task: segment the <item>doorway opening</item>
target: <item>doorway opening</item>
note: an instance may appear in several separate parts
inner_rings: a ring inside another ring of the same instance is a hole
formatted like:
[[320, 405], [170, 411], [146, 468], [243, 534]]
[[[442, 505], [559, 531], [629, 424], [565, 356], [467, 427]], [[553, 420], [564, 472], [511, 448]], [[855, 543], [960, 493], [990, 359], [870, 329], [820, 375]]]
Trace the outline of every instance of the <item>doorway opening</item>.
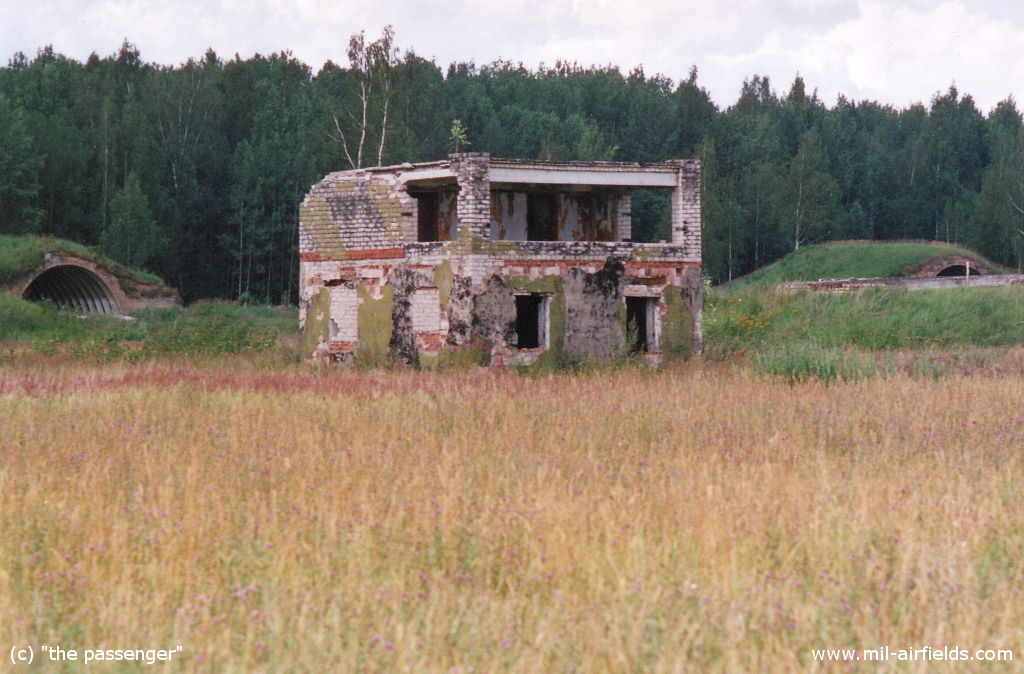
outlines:
[[657, 350], [655, 323], [656, 298], [636, 297], [625, 297], [626, 309], [627, 346], [629, 353], [634, 354], [650, 353]]

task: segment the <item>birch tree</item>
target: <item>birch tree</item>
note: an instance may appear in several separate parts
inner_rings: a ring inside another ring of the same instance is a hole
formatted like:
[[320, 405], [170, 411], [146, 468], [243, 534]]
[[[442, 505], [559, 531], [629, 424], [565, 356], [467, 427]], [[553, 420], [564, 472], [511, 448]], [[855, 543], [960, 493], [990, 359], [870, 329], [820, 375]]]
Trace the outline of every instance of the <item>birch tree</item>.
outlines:
[[824, 161], [817, 135], [812, 132], [805, 132], [800, 138], [797, 153], [790, 159], [787, 192], [788, 208], [790, 212], [789, 220], [794, 250], [798, 250], [801, 245], [827, 237], [832, 219], [836, 211], [838, 187], [825, 168]]
[[350, 64], [348, 75], [348, 90], [341, 102], [331, 107], [332, 130], [327, 135], [340, 145], [346, 160], [351, 168], [363, 168], [368, 155], [376, 151], [376, 165], [382, 165], [387, 142], [390, 107], [393, 93], [395, 69], [399, 62], [399, 49], [394, 45], [395, 34], [392, 26], [387, 25], [377, 40], [367, 43], [364, 30], [350, 37], [347, 53]]

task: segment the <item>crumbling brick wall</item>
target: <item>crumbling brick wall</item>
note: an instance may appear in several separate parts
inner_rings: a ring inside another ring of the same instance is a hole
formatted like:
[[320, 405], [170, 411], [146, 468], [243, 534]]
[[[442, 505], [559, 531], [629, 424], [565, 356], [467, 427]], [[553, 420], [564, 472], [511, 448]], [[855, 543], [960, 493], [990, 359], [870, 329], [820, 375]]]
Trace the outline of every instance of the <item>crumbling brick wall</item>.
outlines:
[[[646, 357], [687, 356], [700, 349], [701, 314], [699, 161], [683, 161], [655, 166], [657, 184], [672, 190], [672, 242], [657, 244], [632, 244], [628, 187], [614, 187], [617, 164], [576, 162], [564, 170], [585, 172], [595, 165], [613, 186], [557, 193], [560, 218], [559, 237], [570, 231], [583, 240], [532, 241], [507, 240], [493, 231], [502, 210], [512, 203], [494, 196], [510, 188], [491, 186], [491, 158], [484, 153], [452, 155], [448, 161], [331, 174], [312, 188], [300, 211], [300, 321], [308, 337], [303, 346], [315, 357], [346, 362], [356, 357], [388, 358], [414, 364], [427, 363], [445, 349], [458, 349], [482, 340], [496, 360], [516, 359], [520, 362], [557, 357], [607, 359], [626, 349], [625, 297], [643, 297], [652, 300], [651, 332], [658, 337]], [[448, 213], [458, 225], [455, 241], [417, 242], [417, 192], [426, 189], [443, 189], [446, 200], [454, 193], [455, 213]], [[537, 295], [542, 301], [545, 342], [542, 348], [517, 349], [516, 296]], [[526, 169], [541, 170], [550, 165], [531, 161]], [[621, 165], [639, 175], [646, 166]], [[500, 160], [499, 167], [517, 168], [510, 160]]]

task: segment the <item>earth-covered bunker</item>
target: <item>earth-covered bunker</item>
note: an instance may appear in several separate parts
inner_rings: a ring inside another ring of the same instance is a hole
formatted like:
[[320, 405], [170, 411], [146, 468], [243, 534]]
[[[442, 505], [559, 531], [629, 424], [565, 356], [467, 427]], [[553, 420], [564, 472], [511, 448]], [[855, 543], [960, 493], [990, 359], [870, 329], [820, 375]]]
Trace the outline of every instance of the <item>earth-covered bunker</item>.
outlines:
[[[98, 314], [115, 315], [140, 308], [162, 308], [180, 306], [181, 299], [177, 291], [167, 286], [157, 277], [120, 267], [86, 250], [91, 259], [63, 251], [60, 240], [53, 240], [54, 252], [40, 253], [41, 263], [16, 279], [12, 285], [0, 284], [0, 291], [31, 301], [47, 301], [59, 307], [83, 314]], [[47, 242], [51, 239], [26, 237], [26, 241]], [[20, 240], [9, 236], [8, 241], [17, 244]]]

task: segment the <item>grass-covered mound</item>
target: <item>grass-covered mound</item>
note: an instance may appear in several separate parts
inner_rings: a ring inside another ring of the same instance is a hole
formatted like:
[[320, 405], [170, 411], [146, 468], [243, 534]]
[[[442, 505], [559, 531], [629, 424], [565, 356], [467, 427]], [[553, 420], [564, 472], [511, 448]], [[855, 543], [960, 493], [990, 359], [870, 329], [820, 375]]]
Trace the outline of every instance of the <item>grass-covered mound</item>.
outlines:
[[138, 286], [153, 286], [166, 287], [162, 279], [156, 275], [124, 266], [86, 246], [70, 241], [53, 237], [0, 235], [0, 287], [12, 284], [27, 276], [44, 264], [45, 256], [52, 253], [77, 257], [94, 263], [110, 272], [117, 278], [125, 292], [130, 296]]
[[905, 275], [938, 258], [963, 254], [999, 272], [999, 268], [967, 249], [942, 244], [922, 243], [840, 243], [807, 247], [734, 283], [711, 289], [705, 296], [704, 317], [705, 355], [716, 360], [746, 357], [759, 371], [797, 379], [808, 376], [824, 378], [853, 378], [887, 373], [908, 352], [926, 360], [939, 351], [946, 353], [1024, 344], [1024, 292], [1020, 287], [954, 288], [911, 291], [894, 287], [870, 288], [844, 293], [782, 291], [777, 285], [788, 281], [851, 277], [893, 277]]
[[936, 242], [837, 242], [803, 247], [779, 260], [727, 285], [734, 288], [752, 285], [771, 285], [792, 281], [812, 281], [824, 278], [884, 278], [906, 276], [934, 259], [956, 255], [967, 256], [1001, 274], [1001, 269], [972, 250], [964, 247]]

